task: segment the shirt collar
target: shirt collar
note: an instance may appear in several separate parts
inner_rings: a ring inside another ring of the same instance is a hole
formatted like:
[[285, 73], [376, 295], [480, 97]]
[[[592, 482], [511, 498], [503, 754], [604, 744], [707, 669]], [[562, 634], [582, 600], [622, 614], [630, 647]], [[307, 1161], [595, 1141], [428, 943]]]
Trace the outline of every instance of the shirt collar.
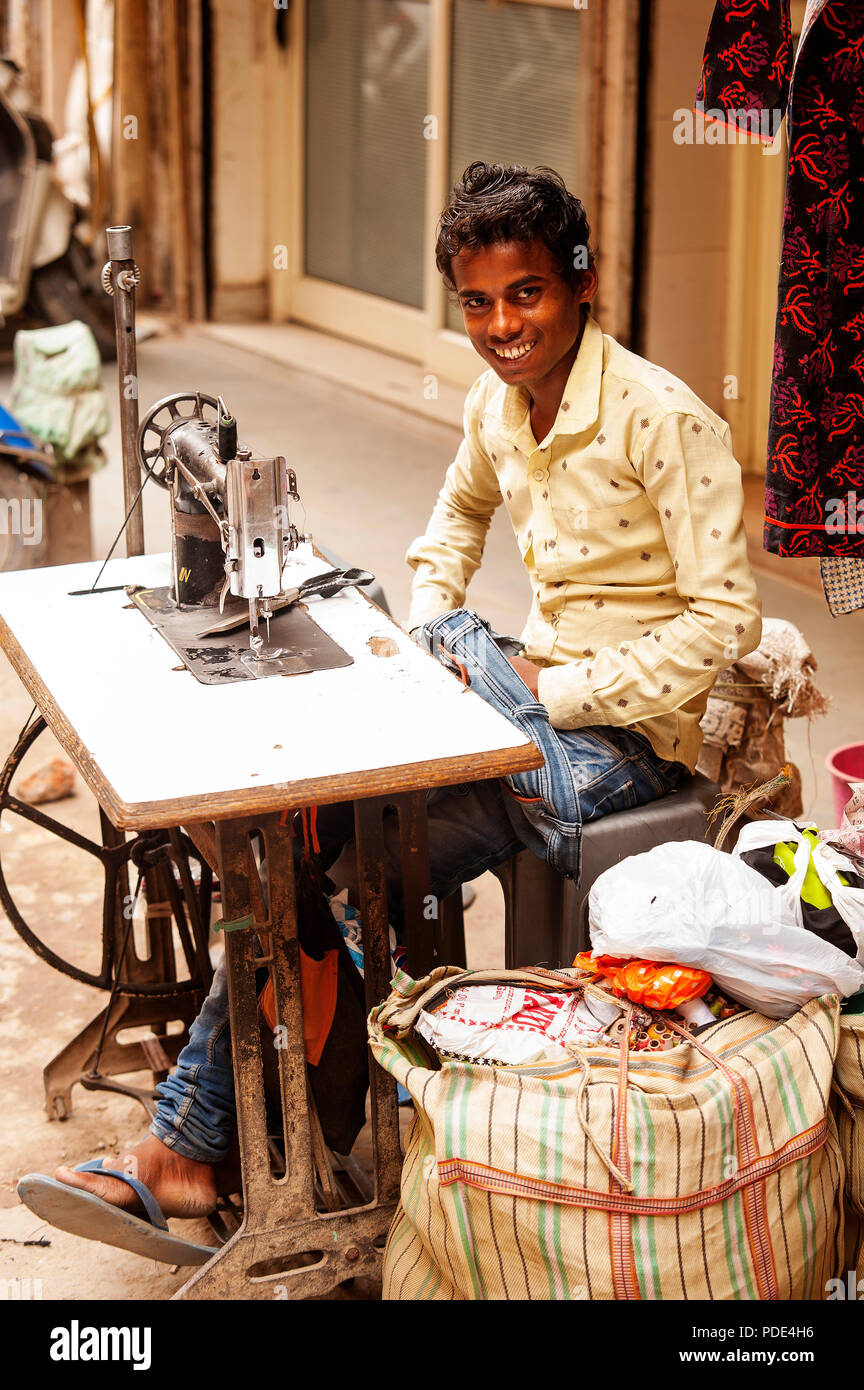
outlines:
[[[587, 320], [579, 350], [568, 378], [551, 434], [577, 434], [596, 421], [599, 413], [603, 363], [603, 333], [597, 321], [590, 316]], [[515, 442], [524, 429], [530, 437], [529, 397], [525, 387], [507, 386], [502, 382], [490, 399], [484, 414], [495, 416], [501, 435]]]

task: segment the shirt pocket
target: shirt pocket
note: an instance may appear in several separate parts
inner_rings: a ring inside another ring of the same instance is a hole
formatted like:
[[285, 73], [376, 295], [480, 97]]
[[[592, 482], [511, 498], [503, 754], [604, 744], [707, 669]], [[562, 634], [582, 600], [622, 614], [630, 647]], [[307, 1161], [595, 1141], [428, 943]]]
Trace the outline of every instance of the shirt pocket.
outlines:
[[627, 530], [632, 526], [652, 517], [659, 527], [657, 512], [646, 493], [641, 493], [625, 502], [600, 508], [583, 506], [578, 502], [563, 510], [569, 515], [570, 524], [575, 531], [598, 531], [612, 535], [616, 529]]
[[603, 580], [608, 583], [616, 578], [607, 569], [609, 562], [613, 563], [622, 579], [644, 583], [667, 577], [674, 572], [657, 510], [645, 493], [624, 503], [600, 508], [587, 508], [577, 504], [565, 509], [560, 516], [559, 533], [567, 536], [567, 559], [590, 568], [598, 559], [604, 562]]

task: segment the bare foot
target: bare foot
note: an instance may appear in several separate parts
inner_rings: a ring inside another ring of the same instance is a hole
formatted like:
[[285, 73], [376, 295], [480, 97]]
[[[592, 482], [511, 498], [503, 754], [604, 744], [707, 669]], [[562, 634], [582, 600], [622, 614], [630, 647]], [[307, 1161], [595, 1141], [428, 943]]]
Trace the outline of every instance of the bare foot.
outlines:
[[[106, 1159], [104, 1165], [138, 1179], [150, 1190], [166, 1216], [190, 1219], [207, 1215], [215, 1209], [217, 1196], [213, 1167], [178, 1155], [153, 1135], [148, 1135], [144, 1140], [121, 1153], [116, 1159]], [[121, 1208], [140, 1213], [143, 1208], [135, 1192], [127, 1183], [95, 1172], [79, 1172], [61, 1165], [56, 1171], [57, 1180], [69, 1186], [84, 1189]]]

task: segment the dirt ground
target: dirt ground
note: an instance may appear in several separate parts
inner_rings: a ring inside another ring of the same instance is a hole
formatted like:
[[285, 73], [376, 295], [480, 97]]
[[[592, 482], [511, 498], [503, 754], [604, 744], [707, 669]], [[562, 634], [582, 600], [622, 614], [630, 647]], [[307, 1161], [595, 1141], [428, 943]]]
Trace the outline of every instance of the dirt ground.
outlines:
[[[226, 394], [246, 436], [262, 449], [277, 448], [296, 466], [313, 535], [352, 563], [369, 567], [380, 577], [397, 619], [405, 614], [410, 575], [403, 563], [404, 549], [422, 529], [457, 439], [454, 431], [218, 343], [192, 336], [147, 342], [140, 353], [143, 401], [191, 386]], [[0, 1042], [3, 1058], [3, 1121], [0, 1143], [0, 1296], [18, 1297], [24, 1280], [46, 1300], [167, 1300], [186, 1278], [186, 1273], [48, 1228], [18, 1203], [14, 1187], [19, 1176], [111, 1152], [141, 1135], [146, 1123], [143, 1109], [129, 1098], [74, 1089], [72, 1115], [64, 1121], [50, 1120], [43, 1109], [42, 1067], [104, 1006], [106, 995], [65, 978], [30, 952], [0, 912]], [[102, 888], [100, 867], [93, 859], [22, 820], [7, 822], [0, 818], [0, 862], [18, 906], [48, 943], [86, 969], [95, 966]], [[802, 628], [818, 656], [820, 685], [833, 699], [831, 714], [809, 728], [803, 720], [788, 724], [788, 752], [802, 767], [806, 813], [828, 825], [832, 794], [821, 762], [829, 748], [860, 737], [860, 694], [849, 650], [863, 650], [864, 614], [833, 621], [818, 596], [760, 576], [765, 612], [790, 619]], [[509, 532], [497, 518], [472, 598], [501, 631], [519, 631], [526, 606], [525, 580]], [[503, 964], [503, 928], [500, 889], [489, 874], [477, 883], [478, 897], [466, 918], [470, 964]], [[117, 424], [109, 441], [110, 465], [92, 483], [95, 549], [103, 555], [122, 517]], [[0, 658], [0, 761], [7, 756], [32, 704], [5, 658]], [[45, 809], [89, 836], [97, 835], [96, 801], [78, 776], [74, 796]], [[167, 501], [155, 492], [147, 501], [148, 550], [167, 549]], [[29, 767], [43, 764], [59, 751], [47, 732], [31, 753]], [[194, 1240], [210, 1241], [207, 1223], [171, 1223]], [[0, 400], [8, 400], [9, 368], [0, 361]], [[136, 722], [157, 719], [160, 712], [141, 709], [130, 720], [130, 738]], [[106, 370], [106, 387], [113, 406], [114, 380]]]

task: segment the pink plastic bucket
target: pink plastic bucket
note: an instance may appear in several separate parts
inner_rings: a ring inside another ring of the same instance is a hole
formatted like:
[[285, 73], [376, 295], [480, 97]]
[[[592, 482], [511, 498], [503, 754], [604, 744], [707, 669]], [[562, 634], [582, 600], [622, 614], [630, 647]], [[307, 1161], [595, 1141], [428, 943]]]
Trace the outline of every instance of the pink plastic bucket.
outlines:
[[832, 777], [835, 809], [835, 828], [840, 826], [844, 809], [851, 795], [851, 782], [864, 782], [864, 742], [838, 747], [827, 755], [825, 762], [827, 768]]

